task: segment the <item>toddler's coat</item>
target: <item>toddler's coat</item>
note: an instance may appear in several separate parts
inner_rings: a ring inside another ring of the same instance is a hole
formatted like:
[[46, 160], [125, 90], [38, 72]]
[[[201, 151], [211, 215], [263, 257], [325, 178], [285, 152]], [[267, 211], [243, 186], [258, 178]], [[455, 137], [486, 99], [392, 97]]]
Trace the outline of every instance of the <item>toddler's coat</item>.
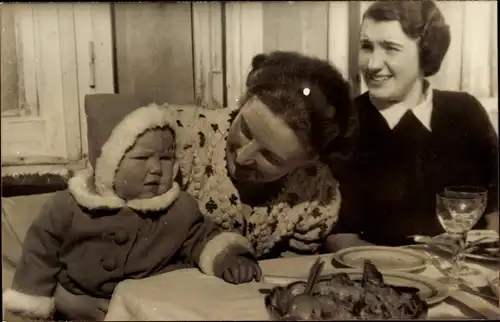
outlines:
[[71, 293], [78, 295], [83, 294], [98, 298], [110, 298], [117, 283], [125, 279], [137, 279], [183, 267], [196, 265], [206, 274], [213, 275], [215, 258], [232, 246], [238, 246], [242, 253], [251, 251], [251, 247], [244, 236], [231, 232], [221, 232], [215, 224], [204, 219], [194, 198], [179, 189], [179, 185], [175, 182], [171, 189], [162, 195], [147, 199], [123, 200], [116, 195], [113, 187], [115, 173], [124, 155], [135, 143], [138, 137], [147, 130], [166, 126], [176, 129], [166, 107], [153, 104], [136, 109], [137, 103], [124, 101], [120, 107], [96, 106], [92, 109], [86, 103], [89, 138], [89, 158], [95, 172], [87, 170], [69, 179], [68, 190], [59, 192], [45, 206], [26, 236], [22, 257], [14, 277], [12, 288], [5, 291], [3, 297], [5, 309], [37, 317], [50, 317], [55, 310], [54, 297], [55, 288], [59, 284]]

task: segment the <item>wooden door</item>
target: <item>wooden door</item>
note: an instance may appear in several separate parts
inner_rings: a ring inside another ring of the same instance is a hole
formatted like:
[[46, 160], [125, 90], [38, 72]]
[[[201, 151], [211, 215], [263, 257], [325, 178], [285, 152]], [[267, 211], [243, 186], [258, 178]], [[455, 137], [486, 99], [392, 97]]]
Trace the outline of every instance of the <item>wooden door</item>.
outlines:
[[133, 93], [143, 95], [159, 103], [191, 104], [195, 102], [194, 89], [193, 51], [192, 30], [191, 3], [117, 3], [113, 5], [116, 59], [117, 92], [122, 93]]

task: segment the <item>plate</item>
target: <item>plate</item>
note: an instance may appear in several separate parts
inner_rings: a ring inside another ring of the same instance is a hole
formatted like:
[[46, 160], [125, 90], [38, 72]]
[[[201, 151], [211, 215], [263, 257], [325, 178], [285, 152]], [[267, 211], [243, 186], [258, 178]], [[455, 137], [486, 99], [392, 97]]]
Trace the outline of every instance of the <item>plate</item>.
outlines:
[[[498, 241], [499, 237], [498, 233], [493, 230], [470, 230], [467, 235], [467, 242], [473, 242], [481, 238], [485, 238], [484, 242], [491, 242]], [[463, 255], [466, 258], [478, 260], [489, 261], [497, 261], [500, 259], [496, 256], [487, 256], [478, 254], [468, 253]], [[444, 245], [436, 245], [437, 248], [450, 254], [452, 250]], [[450, 237], [446, 234], [442, 234], [435, 237], [438, 241], [438, 239], [445, 240]]]
[[357, 247], [351, 247], [340, 250], [334, 254], [334, 259], [345, 266], [353, 268], [363, 268], [365, 260], [370, 260], [379, 270], [393, 270], [403, 272], [412, 272], [424, 269], [426, 266], [427, 260], [425, 256], [415, 251], [409, 249], [397, 247], [375, 246], [361, 246]]
[[[449, 296], [450, 291], [447, 286], [433, 279], [420, 275], [409, 273], [393, 271], [386, 271], [380, 270], [381, 274], [383, 275], [384, 283], [393, 286], [417, 288], [419, 290], [418, 293], [422, 300], [426, 301], [428, 305], [434, 305], [443, 301]], [[336, 269], [331, 273], [325, 274], [320, 278], [344, 273], [348, 275], [351, 280], [361, 280], [363, 274], [362, 270], [355, 268], [349, 268], [345, 269]], [[306, 278], [280, 277], [275, 276], [265, 276], [263, 282], [271, 284], [284, 285], [300, 280], [306, 280]]]

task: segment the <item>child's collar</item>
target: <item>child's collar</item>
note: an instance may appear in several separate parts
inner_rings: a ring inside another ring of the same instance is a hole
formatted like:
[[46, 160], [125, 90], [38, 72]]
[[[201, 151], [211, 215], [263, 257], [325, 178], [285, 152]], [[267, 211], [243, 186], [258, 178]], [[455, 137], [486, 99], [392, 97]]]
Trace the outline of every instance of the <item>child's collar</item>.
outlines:
[[90, 170], [84, 170], [68, 180], [68, 189], [79, 205], [80, 205], [90, 210], [105, 209], [119, 209], [124, 207], [128, 207], [137, 211], [146, 212], [158, 211], [167, 209], [178, 197], [180, 190], [179, 185], [174, 181], [172, 188], [162, 195], [147, 199], [135, 199], [127, 201], [122, 199], [117, 196], [108, 196], [104, 197], [97, 194], [94, 187], [93, 180], [93, 172]]

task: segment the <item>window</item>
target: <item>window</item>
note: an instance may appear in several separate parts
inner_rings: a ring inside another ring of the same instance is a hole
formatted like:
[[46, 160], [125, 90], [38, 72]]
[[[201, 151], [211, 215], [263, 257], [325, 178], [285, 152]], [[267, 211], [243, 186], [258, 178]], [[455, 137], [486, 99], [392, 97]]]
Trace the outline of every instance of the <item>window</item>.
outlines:
[[[111, 27], [98, 22], [109, 20], [109, 14], [103, 5], [69, 4], [7, 4], [0, 7], [2, 28], [1, 43], [2, 76], [1, 83], [2, 161], [2, 165], [31, 164], [51, 164], [64, 163], [82, 159], [86, 150], [86, 132], [83, 114], [83, 96], [94, 91], [113, 92], [111, 53], [111, 37], [106, 40], [106, 35], [110, 35]], [[97, 46], [95, 40], [94, 35], [99, 35]], [[83, 19], [85, 14], [93, 19]], [[86, 25], [83, 21], [88, 22], [91, 26]], [[99, 33], [93, 33], [97, 28]]]

